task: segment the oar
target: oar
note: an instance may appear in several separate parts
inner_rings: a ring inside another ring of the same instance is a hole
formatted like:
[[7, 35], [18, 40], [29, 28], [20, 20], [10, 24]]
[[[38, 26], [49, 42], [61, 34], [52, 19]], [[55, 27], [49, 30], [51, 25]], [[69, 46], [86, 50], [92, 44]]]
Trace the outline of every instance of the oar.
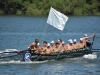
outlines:
[[100, 49], [92, 49], [92, 52], [100, 52]]
[[18, 53], [22, 51], [17, 50], [15, 51], [4, 51], [0, 52], [0, 54], [9, 53]]
[[0, 59], [7, 58], [11, 57], [18, 56], [17, 53], [16, 55], [4, 56], [0, 56]]
[[99, 50], [100, 52], [100, 49], [91, 49], [94, 50]]
[[27, 50], [17, 50], [15, 51], [4, 51], [0, 52], [0, 54], [7, 53], [21, 53], [25, 51], [29, 51]]
[[0, 54], [9, 53], [17, 53], [17, 51], [10, 51], [12, 52], [8, 51], [9, 52], [6, 51], [4, 52], [0, 52]]
[[0, 59], [6, 58], [10, 57], [17, 56], [22, 53], [26, 51], [29, 51], [27, 50], [18, 50], [14, 51], [4, 51], [0, 52], [0, 54], [4, 54], [11, 53], [17, 53], [13, 55], [9, 54], [8, 55], [10, 56], [6, 56], [4, 55], [5, 56], [0, 56]]

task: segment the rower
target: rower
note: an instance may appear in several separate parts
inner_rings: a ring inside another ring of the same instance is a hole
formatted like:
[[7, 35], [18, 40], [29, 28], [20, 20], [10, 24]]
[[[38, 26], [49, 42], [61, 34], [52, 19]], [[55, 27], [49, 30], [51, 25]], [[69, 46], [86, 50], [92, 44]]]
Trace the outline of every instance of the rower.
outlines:
[[89, 36], [86, 34], [85, 33], [82, 39], [84, 40], [85, 38], [85, 40], [92, 37], [96, 35], [96, 33], [93, 34]]
[[69, 39], [68, 42], [70, 43], [66, 44], [66, 50], [74, 50], [74, 47], [72, 39]]
[[80, 38], [80, 41], [78, 43], [79, 49], [82, 49], [86, 47], [86, 43], [84, 42], [83, 38]]
[[64, 41], [63, 43], [61, 39], [58, 39], [59, 51], [59, 52], [63, 52], [64, 50]]
[[51, 46], [51, 47], [55, 47], [55, 42], [53, 40], [50, 42]]
[[78, 40], [74, 39], [74, 43], [73, 43], [75, 51], [76, 50], [79, 48], [78, 45], [77, 41]]
[[56, 53], [60, 51], [59, 45], [58, 41], [55, 45], [55, 47], [53, 51], [53, 53]]
[[65, 43], [63, 40], [62, 45], [64, 48]]
[[64, 41], [62, 42], [62, 46], [59, 47], [60, 51], [58, 51], [62, 53], [66, 51], [65, 47], [66, 45]]
[[51, 51], [54, 51], [55, 46], [55, 42], [53, 40], [49, 43], [51, 44], [50, 49], [51, 47]]
[[90, 47], [92, 42], [88, 40], [87, 39], [92, 37], [96, 35], [95, 33], [89, 36], [86, 34], [85, 33], [83, 38], [82, 38], [84, 42], [85, 42], [87, 47]]
[[33, 53], [40, 54], [41, 52], [41, 50], [42, 48], [38, 42], [38, 46], [39, 47], [35, 48], [35, 52]]
[[48, 45], [46, 41], [43, 41], [42, 45], [43, 43], [43, 47], [40, 49], [42, 49], [41, 54], [45, 54], [46, 52], [46, 48], [47, 50]]
[[43, 41], [43, 47], [48, 47], [47, 41]]
[[46, 49], [46, 54], [50, 54], [51, 52], [50, 48], [50, 44], [48, 42], [48, 47]]
[[33, 53], [35, 53], [33, 52], [37, 50], [36, 49], [39, 45], [38, 46], [39, 40], [37, 39], [36, 38], [34, 43], [33, 41], [28, 47], [28, 50]]
[[58, 40], [59, 47], [63, 46], [62, 45], [62, 41], [63, 40], [59, 39]]

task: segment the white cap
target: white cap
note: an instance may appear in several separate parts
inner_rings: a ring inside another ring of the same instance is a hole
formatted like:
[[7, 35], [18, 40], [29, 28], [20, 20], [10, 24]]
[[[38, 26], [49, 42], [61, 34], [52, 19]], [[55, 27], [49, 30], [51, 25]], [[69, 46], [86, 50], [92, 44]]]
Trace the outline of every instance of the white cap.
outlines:
[[54, 43], [54, 41], [49, 42], [52, 43]]
[[77, 42], [76, 38], [75, 40], [74, 38], [74, 42]]
[[67, 40], [71, 43], [73, 43], [72, 39]]
[[81, 41], [84, 39], [80, 38]]
[[40, 45], [40, 43], [36, 44], [39, 45]]
[[48, 43], [48, 46], [50, 46], [50, 43]]
[[66, 43], [64, 42], [63, 40], [62, 44]]
[[70, 40], [73, 40], [71, 39], [67, 40], [70, 42]]
[[70, 43], [73, 43], [72, 39], [71, 41], [70, 39]]
[[58, 41], [60, 41], [59, 38]]
[[84, 36], [89, 36], [86, 34], [84, 34]]

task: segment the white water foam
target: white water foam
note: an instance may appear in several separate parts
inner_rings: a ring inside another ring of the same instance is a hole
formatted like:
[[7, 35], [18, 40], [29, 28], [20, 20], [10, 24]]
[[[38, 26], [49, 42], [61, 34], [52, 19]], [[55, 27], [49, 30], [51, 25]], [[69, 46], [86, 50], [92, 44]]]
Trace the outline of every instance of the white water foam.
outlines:
[[48, 60], [42, 61], [31, 61], [27, 62], [18, 60], [19, 61], [10, 60], [12, 61], [1, 61], [0, 64], [35, 64], [48, 62]]
[[84, 55], [83, 58], [92, 59], [96, 59], [97, 57], [97, 55], [93, 54], [87, 54], [89, 55]]

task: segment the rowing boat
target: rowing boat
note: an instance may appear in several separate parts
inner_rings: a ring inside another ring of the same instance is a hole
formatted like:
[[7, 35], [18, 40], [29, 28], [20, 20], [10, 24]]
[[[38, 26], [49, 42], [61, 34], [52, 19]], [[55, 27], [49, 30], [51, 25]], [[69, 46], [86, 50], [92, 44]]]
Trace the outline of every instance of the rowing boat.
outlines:
[[[92, 53], [92, 51], [90, 50], [90, 48], [78, 49], [78, 50], [72, 50], [72, 51], [68, 50], [66, 52], [60, 52], [60, 53], [52, 53], [52, 54], [36, 54], [36, 53], [30, 53], [30, 55], [28, 55], [29, 54], [29, 52], [26, 51], [22, 52], [22, 56], [23, 56], [23, 61], [26, 61], [27, 58], [32, 61], [43, 61], [43, 60], [51, 60], [51, 59], [56, 59], [57, 60], [57, 59], [63, 59], [63, 58], [73, 58], [73, 57], [79, 57], [79, 56], [82, 56], [86, 54]], [[28, 56], [26, 56], [27, 54]], [[26, 58], [26, 57], [28, 57]]]

